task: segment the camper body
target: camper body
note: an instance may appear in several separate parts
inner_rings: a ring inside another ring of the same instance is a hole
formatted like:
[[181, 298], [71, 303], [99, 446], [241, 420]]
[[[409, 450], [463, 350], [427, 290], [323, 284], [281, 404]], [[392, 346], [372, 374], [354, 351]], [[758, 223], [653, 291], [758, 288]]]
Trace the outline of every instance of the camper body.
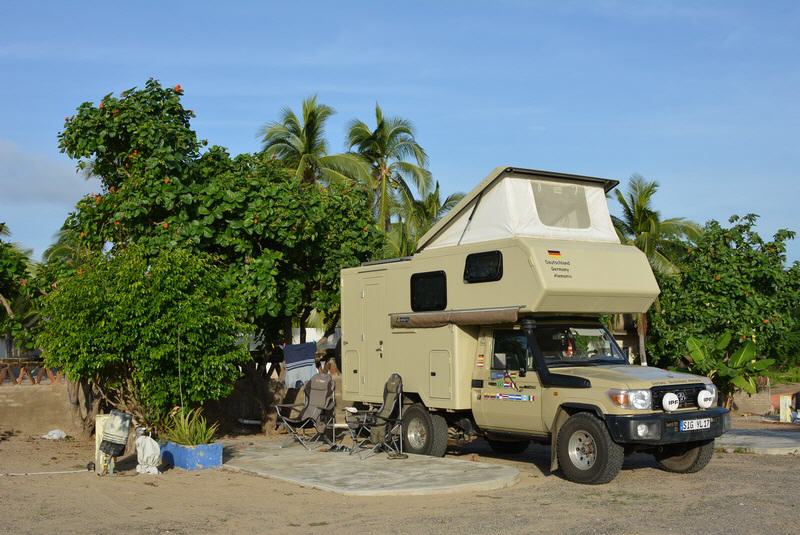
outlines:
[[[607, 482], [620, 468], [623, 451], [653, 451], [667, 468], [692, 472], [709, 460], [715, 438], [727, 427], [727, 412], [698, 401], [717, 394], [707, 378], [630, 365], [599, 320], [601, 314], [646, 312], [659, 290], [646, 258], [637, 248], [620, 244], [611, 222], [604, 193], [617, 183], [589, 177], [499, 167], [420, 240], [418, 251], [411, 257], [371, 263], [341, 271], [343, 399], [363, 404], [381, 403], [384, 383], [391, 373], [401, 374], [407, 407], [404, 413], [404, 443], [410, 452], [442, 455], [449, 440], [466, 440], [483, 435], [498, 452], [523, 450], [531, 439], [553, 444], [553, 466], [560, 464], [569, 479], [590, 483]], [[680, 397], [680, 406], [668, 411], [653, 403]], [[650, 399], [634, 410], [631, 395]], [[565, 428], [570, 434], [559, 442], [558, 435]]]

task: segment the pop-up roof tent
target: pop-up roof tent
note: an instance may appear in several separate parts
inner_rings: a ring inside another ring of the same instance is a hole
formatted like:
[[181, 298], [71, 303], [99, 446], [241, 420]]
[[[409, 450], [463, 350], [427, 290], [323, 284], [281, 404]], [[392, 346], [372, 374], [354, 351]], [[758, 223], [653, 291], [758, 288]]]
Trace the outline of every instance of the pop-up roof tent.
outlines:
[[617, 185], [617, 181], [591, 177], [508, 167], [497, 167], [436, 225], [419, 240], [417, 251], [515, 237], [526, 237], [556, 240], [575, 240], [620, 244], [608, 211], [605, 193]]

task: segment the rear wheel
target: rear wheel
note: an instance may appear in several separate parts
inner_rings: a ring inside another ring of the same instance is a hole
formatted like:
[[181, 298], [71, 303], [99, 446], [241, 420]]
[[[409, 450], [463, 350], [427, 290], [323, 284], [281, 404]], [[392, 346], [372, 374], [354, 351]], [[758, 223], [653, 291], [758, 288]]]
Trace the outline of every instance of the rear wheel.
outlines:
[[714, 440], [703, 442], [665, 446], [661, 451], [654, 454], [658, 465], [665, 471], [677, 473], [693, 473], [702, 470], [710, 461], [714, 452]]
[[489, 439], [487, 437], [487, 441], [493, 452], [503, 455], [509, 455], [520, 454], [527, 450], [530, 443], [530, 440], [508, 440], [510, 441]]
[[403, 427], [404, 452], [440, 457], [444, 456], [446, 450], [448, 438], [448, 428], [446, 420], [440, 415], [430, 413], [423, 405], [417, 403], [404, 410], [402, 419]]
[[608, 482], [615, 478], [622, 466], [624, 459], [624, 448], [612, 440], [604, 423], [594, 415], [581, 412], [570, 417], [558, 431], [557, 448], [558, 461], [562, 471], [568, 480], [579, 483], [588, 484], [602, 484]]

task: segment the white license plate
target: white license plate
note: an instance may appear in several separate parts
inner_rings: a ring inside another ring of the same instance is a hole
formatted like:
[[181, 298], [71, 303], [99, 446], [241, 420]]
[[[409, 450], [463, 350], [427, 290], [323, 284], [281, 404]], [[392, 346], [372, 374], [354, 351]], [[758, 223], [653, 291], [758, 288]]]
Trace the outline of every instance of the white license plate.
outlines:
[[692, 431], [696, 430], [709, 429], [711, 425], [711, 418], [701, 418], [703, 419], [683, 420], [680, 421], [680, 431]]

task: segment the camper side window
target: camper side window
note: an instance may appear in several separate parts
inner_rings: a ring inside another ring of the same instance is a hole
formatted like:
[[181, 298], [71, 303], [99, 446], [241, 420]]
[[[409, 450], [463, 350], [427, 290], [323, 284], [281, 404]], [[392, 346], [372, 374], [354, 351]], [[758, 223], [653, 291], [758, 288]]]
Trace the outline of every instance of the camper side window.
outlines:
[[416, 273], [411, 276], [411, 307], [414, 312], [444, 310], [447, 304], [446, 285], [446, 276], [444, 271], [436, 271], [432, 272]]
[[464, 282], [469, 283], [475, 283], [497, 281], [502, 278], [503, 272], [502, 254], [499, 250], [479, 253], [469, 254], [466, 259], [464, 273]]

